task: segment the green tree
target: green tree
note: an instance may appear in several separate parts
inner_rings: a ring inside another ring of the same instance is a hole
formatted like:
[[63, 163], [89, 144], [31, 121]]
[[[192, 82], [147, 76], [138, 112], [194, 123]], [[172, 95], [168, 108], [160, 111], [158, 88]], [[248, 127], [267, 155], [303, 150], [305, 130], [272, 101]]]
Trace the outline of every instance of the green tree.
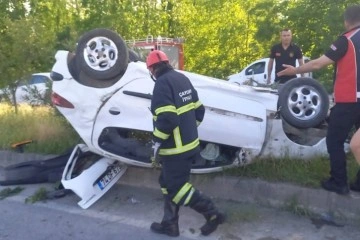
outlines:
[[[348, 5], [354, 4], [358, 4], [358, 1], [350, 0], [341, 1], [325, 0], [314, 1], [310, 0], [283, 1], [273, 0], [265, 0], [256, 5], [256, 14], [264, 17], [259, 18], [257, 23], [258, 27], [256, 38], [261, 41], [271, 40], [271, 45], [279, 41], [279, 33], [282, 28], [291, 28], [294, 34], [294, 41], [302, 48], [304, 55], [311, 57], [312, 59], [317, 58], [323, 54], [340, 33], [344, 31], [343, 20], [343, 12]], [[330, 65], [330, 67], [314, 73], [314, 77], [322, 82], [327, 88], [330, 93], [332, 90], [332, 73], [333, 69]]]
[[260, 53], [261, 45], [253, 38], [256, 31], [255, 18], [249, 11], [255, 6], [256, 1], [193, 1], [187, 0], [180, 3], [175, 7], [176, 16], [181, 27], [177, 28], [177, 33], [182, 33], [182, 37], [186, 40], [185, 48], [186, 60], [186, 69], [200, 73], [217, 77], [223, 78], [231, 73], [237, 72], [252, 60], [261, 57]]
[[[0, 57], [7, 60], [0, 62], [0, 88], [32, 72], [49, 71], [54, 61], [54, 54], [58, 49], [74, 50], [76, 41], [85, 32], [95, 28], [109, 28], [118, 32], [126, 40], [142, 38], [147, 36], [180, 37], [185, 39], [185, 64], [187, 70], [216, 77], [222, 78], [239, 71], [249, 63], [259, 58], [267, 57], [270, 47], [279, 41], [279, 30], [285, 27], [291, 28], [294, 33], [294, 41], [301, 46], [305, 55], [314, 58], [320, 56], [343, 30], [342, 13], [347, 5], [358, 3], [354, 0], [335, 1], [331, 0], [295, 0], [291, 1], [277, 0], [106, 0], [1, 0], [0, 5], [0, 39], [3, 44], [0, 47]], [[331, 68], [315, 74], [317, 78], [331, 86]]]
[[43, 37], [54, 43], [50, 43], [50, 45], [55, 47], [54, 52], [58, 49], [62, 49], [73, 50], [75, 45], [75, 40], [78, 35], [77, 30], [74, 23], [74, 19], [77, 14], [77, 0], [29, 0], [29, 16], [37, 19], [38, 23], [45, 27], [47, 30]]

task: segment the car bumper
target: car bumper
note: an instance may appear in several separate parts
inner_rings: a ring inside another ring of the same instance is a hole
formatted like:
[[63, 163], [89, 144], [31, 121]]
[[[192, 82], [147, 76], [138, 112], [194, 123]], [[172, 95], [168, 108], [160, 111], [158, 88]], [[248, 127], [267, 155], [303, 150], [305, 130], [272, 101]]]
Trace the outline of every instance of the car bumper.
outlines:
[[115, 160], [99, 156], [88, 151], [90, 150], [83, 144], [79, 144], [74, 149], [65, 167], [61, 181], [65, 189], [69, 189], [82, 199], [77, 203], [81, 208], [86, 209], [96, 202], [100, 198], [116, 183], [125, 172], [127, 168], [126, 166]]

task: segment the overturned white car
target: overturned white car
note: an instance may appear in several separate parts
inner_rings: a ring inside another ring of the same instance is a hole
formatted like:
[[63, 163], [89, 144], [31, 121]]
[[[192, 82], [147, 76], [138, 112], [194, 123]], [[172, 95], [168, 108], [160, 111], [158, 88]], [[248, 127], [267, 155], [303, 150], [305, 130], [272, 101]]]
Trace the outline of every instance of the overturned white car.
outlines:
[[[82, 184], [73, 178], [80, 178], [81, 174], [74, 177], [70, 172], [83, 152], [92, 152], [102, 157], [104, 164], [92, 165], [102, 171], [92, 171], [86, 168], [88, 178], [81, 181], [94, 183], [93, 187], [105, 192], [109, 182], [117, 180], [127, 164], [151, 168], [150, 154], [151, 150], [152, 122], [152, 115], [149, 110], [154, 83], [151, 78], [144, 62], [138, 60], [134, 53], [128, 50], [120, 36], [114, 32], [106, 29], [95, 29], [84, 34], [80, 39], [75, 53], [60, 50], [56, 54], [56, 61], [51, 72], [53, 97], [53, 102], [82, 138], [84, 144], [75, 149], [63, 173], [62, 182], [65, 187], [71, 189], [82, 198], [82, 207], [87, 208], [98, 196], [95, 190], [91, 193], [78, 189]], [[222, 80], [182, 71], [190, 80], [198, 92], [199, 97], [206, 109], [204, 120], [199, 127], [199, 135], [201, 142], [201, 157], [193, 163], [192, 173], [207, 173], [220, 171], [225, 167], [232, 167], [250, 163], [254, 158], [275, 157], [291, 157], [305, 159], [326, 154], [325, 138], [326, 132], [325, 120], [329, 106], [329, 98], [323, 87], [313, 79], [307, 78], [293, 79], [284, 85], [280, 95], [272, 89], [247, 86], [238, 86]]]

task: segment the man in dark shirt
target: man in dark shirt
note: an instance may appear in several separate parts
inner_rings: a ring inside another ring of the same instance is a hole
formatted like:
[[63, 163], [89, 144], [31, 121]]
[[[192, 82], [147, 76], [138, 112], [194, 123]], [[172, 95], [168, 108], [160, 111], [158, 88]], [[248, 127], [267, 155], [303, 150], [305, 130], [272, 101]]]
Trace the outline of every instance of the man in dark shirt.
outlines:
[[270, 58], [268, 66], [268, 71], [267, 84], [271, 84], [271, 75], [273, 67], [274, 59], [275, 61], [275, 77], [274, 82], [282, 84], [291, 79], [297, 77], [296, 75], [286, 76], [277, 76], [277, 73], [284, 69], [283, 64], [291, 65], [295, 67], [296, 65], [296, 60], [298, 60], [300, 66], [303, 65], [303, 57], [301, 49], [296, 45], [292, 41], [292, 34], [290, 29], [283, 29], [280, 33], [281, 43], [274, 45], [271, 49]]
[[[344, 23], [346, 31], [333, 43], [324, 55], [301, 66], [296, 68], [290, 65], [284, 65], [285, 69], [277, 74], [280, 76], [298, 74], [320, 69], [331, 64], [335, 64], [334, 85], [334, 96], [335, 104], [330, 113], [328, 130], [326, 138], [327, 149], [330, 157], [330, 178], [321, 183], [324, 189], [344, 195], [348, 194], [349, 190], [346, 167], [346, 155], [344, 149], [344, 145], [349, 133], [354, 126], [358, 126], [360, 122], [360, 25], [360, 5], [354, 5], [347, 8], [344, 14]], [[357, 149], [360, 144], [359, 134], [356, 134], [351, 143], [351, 148], [359, 164], [360, 164], [360, 151]], [[360, 170], [354, 183], [350, 185], [350, 189], [354, 191], [360, 191]]]

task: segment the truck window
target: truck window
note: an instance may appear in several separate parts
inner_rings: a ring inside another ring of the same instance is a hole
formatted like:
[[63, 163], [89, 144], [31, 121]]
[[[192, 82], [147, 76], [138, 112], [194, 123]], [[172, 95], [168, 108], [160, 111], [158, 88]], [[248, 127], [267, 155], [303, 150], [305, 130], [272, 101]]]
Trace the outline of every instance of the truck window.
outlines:
[[141, 61], [146, 62], [146, 58], [147, 56], [150, 52], [151, 51], [155, 49], [152, 47], [142, 47], [144, 48], [136, 47], [132, 47], [131, 50], [132, 50], [137, 54]]
[[246, 69], [245, 74], [246, 75], [261, 74], [265, 72], [265, 62], [259, 62], [257, 63], [256, 63], [252, 65]]
[[162, 45], [160, 47], [159, 45], [159, 50], [163, 51], [168, 57], [170, 61], [170, 63], [175, 69], [179, 69], [179, 51], [178, 47], [174, 46], [170, 46]]
[[180, 38], [166, 38], [159, 36], [155, 38], [149, 34], [146, 39], [130, 40], [126, 40], [127, 45], [131, 50], [135, 51], [141, 60], [145, 62], [147, 56], [151, 50], [159, 50], [164, 51], [167, 55], [169, 59], [172, 66], [177, 69], [184, 70], [184, 60], [183, 47], [184, 39]]

